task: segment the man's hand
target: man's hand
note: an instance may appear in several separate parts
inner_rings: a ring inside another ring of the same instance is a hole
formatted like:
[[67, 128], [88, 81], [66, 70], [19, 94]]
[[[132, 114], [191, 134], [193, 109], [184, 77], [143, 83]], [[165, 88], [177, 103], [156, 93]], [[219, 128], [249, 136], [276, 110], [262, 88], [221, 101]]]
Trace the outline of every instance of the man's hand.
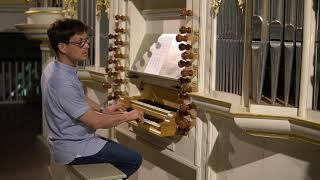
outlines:
[[118, 111], [122, 112], [126, 110], [126, 108], [125, 104], [121, 102], [117, 102], [116, 104], [106, 107], [102, 110], [102, 113], [112, 113]]
[[129, 112], [126, 112], [125, 114], [129, 120], [129, 121], [134, 120], [136, 120], [138, 123], [143, 122], [144, 122], [144, 113], [142, 111], [138, 110], [133, 110]]

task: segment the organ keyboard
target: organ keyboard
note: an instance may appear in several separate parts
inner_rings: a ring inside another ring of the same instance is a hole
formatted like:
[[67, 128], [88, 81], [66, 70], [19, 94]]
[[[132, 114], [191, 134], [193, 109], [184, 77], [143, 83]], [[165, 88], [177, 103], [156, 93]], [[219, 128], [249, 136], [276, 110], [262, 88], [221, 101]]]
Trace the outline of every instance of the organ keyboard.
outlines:
[[176, 124], [177, 116], [178, 109], [173, 107], [168, 106], [151, 100], [145, 99], [138, 99], [136, 100], [129, 100], [130, 102], [130, 108], [140, 110], [144, 112], [144, 118], [145, 118], [143, 123], [138, 123], [134, 121], [128, 122], [132, 125], [142, 128], [147, 131], [158, 136], [162, 137], [171, 136], [175, 135], [177, 126]]

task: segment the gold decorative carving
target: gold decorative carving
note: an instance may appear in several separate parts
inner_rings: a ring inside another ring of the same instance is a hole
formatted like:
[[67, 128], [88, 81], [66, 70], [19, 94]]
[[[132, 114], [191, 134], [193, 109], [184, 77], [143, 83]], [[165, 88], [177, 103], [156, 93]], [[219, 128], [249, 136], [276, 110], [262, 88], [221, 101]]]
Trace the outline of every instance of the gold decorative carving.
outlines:
[[245, 13], [245, 10], [246, 0], [237, 0], [238, 4], [238, 5], [240, 9], [243, 14]]
[[99, 17], [101, 16], [101, 12], [103, 7], [103, 0], [97, 0], [97, 9], [96, 16], [100, 16]]
[[76, 9], [78, 1], [79, 0], [65, 0], [65, 9], [64, 7], [65, 17], [68, 18], [75, 18], [76, 20], [77, 16], [77, 7]]
[[222, 0], [212, 0], [212, 2], [211, 13], [213, 17], [216, 17], [219, 11], [219, 9], [222, 3]]
[[107, 15], [108, 16], [109, 16], [110, 8], [110, 0], [97, 0], [97, 11], [96, 16], [100, 16], [99, 17], [101, 16], [101, 12], [103, 8], [104, 7], [105, 7], [105, 11]]
[[106, 13], [109, 18], [110, 10], [110, 0], [104, 0], [106, 10], [105, 8], [105, 11]]

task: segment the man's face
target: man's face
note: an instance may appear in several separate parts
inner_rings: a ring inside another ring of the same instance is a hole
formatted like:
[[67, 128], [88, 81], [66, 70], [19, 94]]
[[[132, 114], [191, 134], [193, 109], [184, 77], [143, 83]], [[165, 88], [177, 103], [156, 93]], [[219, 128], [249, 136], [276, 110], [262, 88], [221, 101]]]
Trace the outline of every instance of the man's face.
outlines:
[[75, 61], [84, 61], [88, 59], [89, 41], [88, 36], [86, 32], [84, 32], [82, 33], [76, 34], [70, 38], [69, 42], [65, 45], [67, 45], [65, 54], [69, 57], [70, 60]]

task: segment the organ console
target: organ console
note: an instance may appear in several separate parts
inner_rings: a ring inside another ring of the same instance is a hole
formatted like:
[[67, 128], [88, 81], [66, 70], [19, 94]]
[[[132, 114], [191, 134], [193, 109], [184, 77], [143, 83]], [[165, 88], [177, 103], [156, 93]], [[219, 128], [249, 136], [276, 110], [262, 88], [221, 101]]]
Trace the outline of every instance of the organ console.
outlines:
[[[170, 90], [160, 87], [158, 87], [148, 84], [143, 85], [142, 95], [137, 98], [129, 100], [131, 108], [140, 110], [144, 112], [144, 117], [145, 119], [143, 124], [139, 124], [134, 121], [129, 122], [131, 125], [139, 127], [151, 133], [161, 137], [172, 136], [176, 134], [177, 127], [176, 123], [178, 116], [178, 103], [174, 97], [176, 90]], [[170, 96], [165, 98], [160, 101], [149, 95], [152, 93], [159, 98]], [[168, 99], [173, 98], [175, 99]]]
[[[108, 101], [117, 100], [119, 97], [128, 102], [129, 108], [142, 110], [145, 115], [145, 123], [129, 122], [132, 126], [144, 129], [148, 132], [161, 137], [172, 136], [179, 134], [185, 134], [190, 128], [191, 123], [187, 122], [186, 116], [190, 117], [189, 109], [182, 111], [181, 107], [185, 108], [185, 102], [190, 100], [188, 93], [193, 92], [192, 79], [195, 75], [192, 64], [197, 57], [192, 49], [196, 38], [194, 38], [193, 27], [187, 24], [181, 27], [176, 27], [173, 33], [171, 23], [161, 23], [167, 21], [160, 16], [151, 18], [158, 18], [161, 25], [156, 32], [151, 29], [156, 28], [157, 24], [146, 24], [146, 29], [142, 31], [138, 29], [144, 27], [130, 28], [129, 26], [141, 21], [149, 22], [148, 13], [142, 13], [144, 19], [136, 19], [130, 18], [130, 23], [127, 23], [129, 17], [125, 15], [115, 14], [115, 28], [113, 29], [116, 34], [110, 34], [108, 39], [114, 39], [113, 43], [117, 47], [110, 47], [109, 51], [114, 52], [113, 57], [117, 60], [111, 59], [108, 62], [110, 69], [107, 75], [111, 78], [112, 84], [112, 93], [108, 97]], [[182, 16], [188, 17], [193, 15], [192, 10], [188, 10], [184, 8], [175, 10]], [[175, 19], [175, 21], [185, 21], [180, 17], [173, 14], [169, 19]], [[118, 21], [124, 21], [121, 25]], [[121, 59], [127, 59], [124, 63]], [[123, 48], [120, 52], [121, 45]], [[176, 59], [180, 57], [183, 59]]]

